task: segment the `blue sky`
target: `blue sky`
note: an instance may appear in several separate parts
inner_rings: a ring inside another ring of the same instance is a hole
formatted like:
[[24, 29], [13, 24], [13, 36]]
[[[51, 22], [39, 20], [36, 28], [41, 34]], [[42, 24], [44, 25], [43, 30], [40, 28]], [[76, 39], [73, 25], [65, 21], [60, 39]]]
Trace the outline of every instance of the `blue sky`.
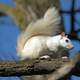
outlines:
[[[0, 17], [0, 21], [4, 22], [4, 24], [1, 24], [0, 22], [0, 46], [1, 44], [0, 49], [0, 59], [3, 60], [18, 60], [18, 58], [16, 54], [16, 44], [17, 38], [20, 32], [18, 27], [17, 27], [12, 19], [8, 16], [6, 17]], [[65, 27], [65, 32], [69, 34], [70, 32], [71, 27], [69, 26], [71, 25], [70, 22], [70, 15], [65, 14], [63, 15], [64, 19]], [[70, 51], [70, 57], [73, 57], [74, 56], [76, 52], [80, 51], [80, 41], [76, 40], [72, 40], [72, 41], [74, 45], [75, 46], [73, 50]], [[64, 10], [70, 10], [71, 0], [61, 0], [61, 8]], [[0, 4], [3, 3], [3, 4], [7, 4], [13, 6], [15, 6], [15, 2], [14, 4], [13, 0], [0, 0]], [[0, 77], [0, 80], [19, 80], [19, 78], [17, 77], [4, 77], [6, 78]], [[76, 0], [76, 4], [75, 9], [80, 8], [80, 0]], [[75, 76], [72, 76], [72, 80], [80, 80], [80, 78]], [[76, 18], [79, 22], [80, 20], [80, 13], [76, 14], [77, 17]], [[75, 25], [76, 23], [75, 30], [80, 29], [80, 27], [76, 22]], [[79, 37], [80, 35], [80, 34], [78, 35]]]

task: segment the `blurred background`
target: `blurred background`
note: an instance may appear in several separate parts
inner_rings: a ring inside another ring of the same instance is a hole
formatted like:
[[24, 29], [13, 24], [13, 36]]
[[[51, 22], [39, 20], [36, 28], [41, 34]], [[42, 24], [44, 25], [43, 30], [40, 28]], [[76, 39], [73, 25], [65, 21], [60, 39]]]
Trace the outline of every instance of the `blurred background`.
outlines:
[[[75, 54], [76, 52], [80, 51], [80, 0], [33, 0], [35, 1], [31, 0], [24, 0], [20, 1], [22, 0], [0, 0], [0, 5], [6, 5], [10, 7], [7, 8], [13, 8], [11, 9], [15, 8], [16, 3], [14, 2], [17, 1], [16, 2], [21, 4], [22, 7], [23, 5], [23, 9], [26, 9], [23, 11], [25, 14], [25, 10], [27, 10], [30, 12], [32, 11], [29, 5], [32, 5], [33, 9], [33, 13], [32, 15], [35, 15], [33, 16], [29, 16], [29, 19], [25, 21], [27, 21], [27, 23], [25, 22], [23, 23], [22, 21], [24, 17], [23, 15], [25, 15], [22, 13], [19, 15], [18, 16], [14, 15], [15, 19], [18, 19], [19, 18], [19, 22], [20, 20], [22, 24], [17, 25], [16, 24], [14, 20], [14, 19], [11, 18], [10, 15], [5, 14], [5, 13], [7, 9], [1, 10], [1, 6], [0, 7], [0, 60], [19, 60], [16, 54], [16, 46], [17, 38], [21, 31], [25, 29], [26, 28], [22, 27], [22, 26], [26, 25], [33, 19], [40, 18], [46, 10], [46, 9], [54, 4], [60, 11], [61, 17], [62, 15], [62, 20], [64, 28], [66, 34], [68, 34], [72, 41], [75, 47], [73, 47], [75, 48], [69, 51], [70, 55], [69, 55], [71, 59]], [[20, 80], [20, 78], [18, 77], [0, 77], [0, 80]], [[80, 77], [76, 76], [73, 75], [69, 80], [80, 80]], [[36, 16], [34, 13], [34, 12], [36, 12]], [[12, 13], [15, 13], [13, 10]], [[20, 17], [21, 17], [23, 18], [20, 19]], [[33, 5], [36, 4], [36, 6]], [[28, 5], [28, 7], [25, 6]], [[27, 16], [28, 14], [28, 13], [26, 14]], [[35, 18], [33, 17], [35, 16]], [[18, 25], [22, 25], [20, 26]]]

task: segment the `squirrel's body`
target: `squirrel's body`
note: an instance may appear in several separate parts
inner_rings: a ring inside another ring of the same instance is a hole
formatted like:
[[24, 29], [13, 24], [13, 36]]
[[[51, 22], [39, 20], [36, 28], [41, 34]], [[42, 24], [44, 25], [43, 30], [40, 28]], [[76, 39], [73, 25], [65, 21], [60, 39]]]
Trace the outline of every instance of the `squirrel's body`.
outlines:
[[[18, 55], [22, 57], [21, 58], [22, 60], [27, 59], [33, 59], [38, 58], [42, 55], [44, 55], [44, 53], [42, 53], [46, 50], [52, 51], [55, 52], [57, 51], [59, 46], [66, 47], [64, 48], [69, 48], [69, 49], [73, 47], [69, 39], [64, 35], [64, 36], [60, 34], [61, 35], [52, 36], [54, 37], [46, 36], [36, 36], [31, 38], [26, 42], [22, 51], [20, 55]], [[67, 44], [65, 40], [68, 40], [69, 42]], [[62, 40], [62, 44], [61, 42]], [[63, 34], [64, 34], [64, 33], [63, 32]], [[46, 54], [45, 53], [45, 55], [46, 55]]]
[[27, 42], [26, 42], [24, 47], [22, 51], [23, 54], [21, 54], [22, 58], [20, 59], [28, 59], [29, 58], [30, 59], [39, 58], [40, 55], [43, 50], [47, 49], [46, 43], [46, 39], [48, 39], [48, 37], [38, 36], [30, 38]]

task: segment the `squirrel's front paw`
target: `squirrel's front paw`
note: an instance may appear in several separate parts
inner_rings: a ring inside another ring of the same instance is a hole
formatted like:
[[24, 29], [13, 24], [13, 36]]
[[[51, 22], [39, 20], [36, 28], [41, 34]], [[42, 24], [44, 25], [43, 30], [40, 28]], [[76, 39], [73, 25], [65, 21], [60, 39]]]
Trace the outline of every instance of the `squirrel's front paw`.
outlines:
[[40, 59], [43, 60], [51, 60], [51, 57], [47, 55], [43, 55], [45, 56], [41, 56]]
[[70, 57], [64, 56], [63, 55], [62, 59], [68, 59]]

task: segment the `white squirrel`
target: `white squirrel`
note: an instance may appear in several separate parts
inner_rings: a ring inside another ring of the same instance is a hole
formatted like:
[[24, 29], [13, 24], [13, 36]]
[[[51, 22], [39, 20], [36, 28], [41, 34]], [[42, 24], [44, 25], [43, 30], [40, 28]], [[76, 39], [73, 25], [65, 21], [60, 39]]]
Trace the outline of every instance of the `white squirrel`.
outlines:
[[56, 52], [59, 46], [65, 47], [66, 48], [71, 49], [73, 46], [70, 39], [66, 36], [64, 32], [63, 31], [60, 35], [59, 33], [61, 32], [60, 29], [61, 31], [60, 21], [61, 23], [60, 16], [57, 9], [54, 7], [53, 7], [48, 9], [43, 17], [43, 18], [40, 19], [36, 21], [29, 24], [26, 30], [22, 33], [21, 34], [19, 37], [17, 45], [17, 48], [18, 54], [21, 59], [21, 60], [30, 59], [35, 59], [40, 57], [40, 55], [42, 55], [44, 51], [45, 50], [49, 49], [48, 50]]

